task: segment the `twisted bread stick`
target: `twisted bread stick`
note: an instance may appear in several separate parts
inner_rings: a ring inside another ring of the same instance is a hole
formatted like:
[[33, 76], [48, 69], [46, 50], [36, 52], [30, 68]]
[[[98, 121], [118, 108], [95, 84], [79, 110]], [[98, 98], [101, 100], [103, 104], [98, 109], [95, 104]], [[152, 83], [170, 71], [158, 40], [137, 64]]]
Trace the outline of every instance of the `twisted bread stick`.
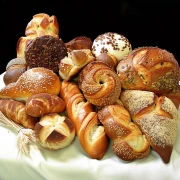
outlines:
[[65, 101], [66, 105], [66, 109], [68, 116], [73, 122], [75, 126], [77, 135], [79, 140], [82, 147], [89, 156], [94, 159], [101, 159], [105, 153], [107, 149], [108, 145], [108, 138], [105, 133], [104, 128], [100, 123], [98, 120], [97, 113], [93, 111], [93, 105], [86, 101], [84, 97], [81, 93], [79, 89], [77, 84], [67, 81], [63, 81], [62, 84], [60, 93], [60, 97]]

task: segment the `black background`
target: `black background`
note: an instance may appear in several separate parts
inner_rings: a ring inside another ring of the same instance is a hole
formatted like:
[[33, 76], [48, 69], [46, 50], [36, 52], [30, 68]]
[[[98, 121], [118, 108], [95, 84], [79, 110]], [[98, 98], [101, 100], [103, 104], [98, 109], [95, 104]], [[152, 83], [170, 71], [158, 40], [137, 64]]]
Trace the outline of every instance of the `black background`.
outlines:
[[81, 1], [47, 0], [47, 2], [40, 0], [15, 1], [1, 0], [1, 18], [0, 25], [1, 23], [0, 34], [1, 40], [0, 54], [1, 64], [0, 73], [4, 72], [7, 64], [10, 60], [16, 57], [16, 43], [21, 36], [25, 36], [25, 29], [28, 23], [32, 18], [33, 15], [40, 13], [45, 13], [56, 16], [58, 20], [60, 31], [59, 35], [65, 43], [78, 36], [85, 36], [89, 37], [93, 40], [99, 35], [106, 32], [116, 32], [125, 36], [128, 38], [132, 45], [133, 49], [142, 46], [157, 46], [167, 50], [174, 54], [175, 58], [180, 62], [180, 26], [179, 28], [180, 20], [180, 0], [174, 0], [167, 1], [163, 0], [123, 0], [91, 1]]

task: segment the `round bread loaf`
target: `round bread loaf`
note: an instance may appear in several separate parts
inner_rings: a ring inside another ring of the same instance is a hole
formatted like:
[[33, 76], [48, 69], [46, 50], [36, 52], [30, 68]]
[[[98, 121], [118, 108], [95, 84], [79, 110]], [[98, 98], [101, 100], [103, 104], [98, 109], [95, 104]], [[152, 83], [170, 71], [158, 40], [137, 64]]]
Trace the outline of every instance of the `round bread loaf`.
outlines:
[[128, 39], [124, 36], [120, 34], [112, 32], [106, 32], [106, 33], [99, 35], [93, 42], [92, 48], [92, 52], [95, 56], [96, 57], [100, 55], [102, 53], [106, 53], [112, 55], [119, 61], [132, 50], [132, 48], [131, 44]]
[[103, 106], [107, 105], [112, 104], [117, 101], [121, 91], [121, 85], [120, 80], [118, 76], [115, 71], [104, 63], [100, 61], [92, 61], [86, 66], [82, 70], [79, 75], [78, 82], [79, 87], [82, 91], [86, 99], [91, 103], [97, 106]]
[[52, 70], [56, 73], [58, 73], [60, 60], [67, 56], [67, 49], [62, 39], [57, 38], [53, 36], [47, 35], [43, 36], [42, 36], [34, 38], [32, 41], [30, 41], [26, 47], [25, 52], [25, 58], [27, 65], [27, 67], [28, 69], [36, 67], [43, 67]]
[[46, 116], [41, 117], [40, 121], [36, 123], [35, 128], [35, 132], [39, 140], [40, 145], [45, 148], [48, 149], [52, 150], [56, 150], [67, 147], [68, 146], [71, 144], [75, 137], [75, 129], [74, 125], [70, 119], [64, 116], [60, 116], [60, 115], [56, 113], [51, 113], [53, 114], [44, 115]]
[[173, 54], [169, 52], [166, 50], [156, 47], [140, 47], [135, 49], [131, 52], [122, 60], [118, 63], [117, 68], [117, 73], [120, 78], [122, 87], [125, 89], [144, 90], [152, 91], [158, 94], [169, 92], [169, 91], [177, 89], [178, 83], [179, 66], [177, 61], [173, 55]]

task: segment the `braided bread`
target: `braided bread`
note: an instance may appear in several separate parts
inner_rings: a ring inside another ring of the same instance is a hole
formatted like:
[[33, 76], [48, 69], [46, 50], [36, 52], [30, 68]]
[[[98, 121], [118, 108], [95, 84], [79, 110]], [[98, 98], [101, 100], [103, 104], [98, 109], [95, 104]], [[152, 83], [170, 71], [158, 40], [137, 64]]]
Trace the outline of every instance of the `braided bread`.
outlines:
[[68, 116], [74, 123], [77, 135], [81, 145], [84, 150], [91, 158], [96, 159], [101, 159], [105, 153], [107, 149], [108, 145], [108, 138], [105, 133], [104, 128], [100, 123], [98, 120], [97, 113], [93, 111], [93, 105], [86, 101], [79, 88], [77, 84], [67, 81], [63, 81], [62, 84], [60, 93], [60, 97], [65, 101], [67, 114]]
[[169, 163], [171, 155], [176, 138], [177, 134], [178, 114], [176, 107], [170, 99], [164, 96], [162, 96], [158, 97], [155, 93], [149, 91], [133, 90], [124, 90], [121, 94], [120, 98], [122, 102], [128, 111], [130, 112], [132, 119], [138, 126], [146, 137], [152, 147], [160, 156], [165, 163]]
[[135, 123], [131, 122], [131, 118], [129, 112], [121, 105], [117, 103], [113, 105], [109, 105], [105, 106], [98, 111], [98, 117], [100, 121], [103, 125], [105, 129], [105, 131], [109, 138], [113, 140], [113, 145], [112, 145], [114, 153], [120, 158], [126, 161], [131, 161], [136, 159], [145, 158], [150, 152], [150, 145], [149, 143], [138, 127]]
[[16, 101], [11, 99], [0, 99], [0, 110], [6, 117], [19, 124], [26, 128], [33, 129], [34, 129], [35, 125], [38, 121], [37, 118], [31, 116], [26, 113], [26, 109], [24, 104], [21, 102]]

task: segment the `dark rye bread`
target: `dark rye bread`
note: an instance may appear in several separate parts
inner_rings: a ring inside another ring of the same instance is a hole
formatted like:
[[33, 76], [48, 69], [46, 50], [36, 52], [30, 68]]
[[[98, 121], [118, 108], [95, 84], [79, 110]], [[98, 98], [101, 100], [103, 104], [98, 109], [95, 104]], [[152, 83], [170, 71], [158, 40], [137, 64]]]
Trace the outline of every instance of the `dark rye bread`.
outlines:
[[64, 58], [67, 54], [67, 49], [62, 39], [57, 38], [53, 36], [48, 35], [44, 35], [44, 36], [37, 37], [34, 39], [30, 41], [25, 50], [25, 59], [27, 64], [27, 68], [30, 69], [36, 67], [43, 67], [51, 70], [55, 72], [56, 73], [58, 73], [60, 60]]

